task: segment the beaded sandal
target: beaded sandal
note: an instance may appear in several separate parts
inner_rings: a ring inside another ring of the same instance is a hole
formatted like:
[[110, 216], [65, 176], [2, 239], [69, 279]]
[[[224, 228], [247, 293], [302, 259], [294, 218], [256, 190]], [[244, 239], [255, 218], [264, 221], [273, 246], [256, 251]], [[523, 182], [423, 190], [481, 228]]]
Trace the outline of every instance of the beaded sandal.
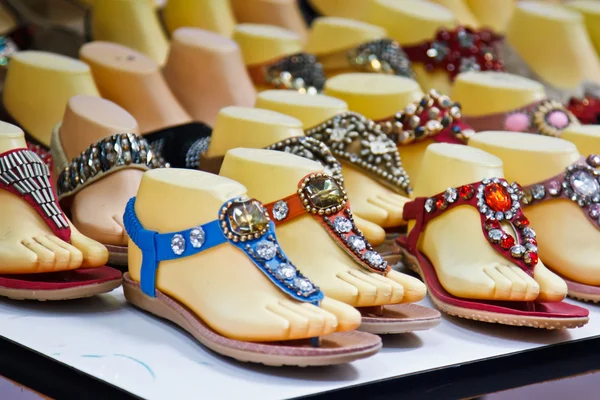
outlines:
[[[445, 212], [459, 206], [469, 206], [479, 209], [483, 234], [493, 248], [508, 260], [522, 269], [527, 275], [532, 275], [538, 259], [536, 235], [520, 208], [521, 188], [515, 183], [510, 185], [503, 179], [494, 178], [456, 188], [450, 188], [434, 197], [417, 199], [405, 205], [403, 218], [417, 222], [407, 237], [396, 238], [396, 244], [405, 264], [420, 274], [428, 287], [432, 300], [442, 311], [458, 317], [486, 322], [550, 329], [573, 328], [585, 325], [588, 321], [588, 310], [562, 302], [527, 302], [475, 300], [455, 297], [444, 289], [430, 260], [418, 248], [418, 242], [428, 223]], [[516, 234], [516, 238], [504, 231], [500, 221], [511, 224]]]
[[[336, 243], [348, 254], [351, 259], [367, 271], [385, 276], [391, 268], [378, 252], [373, 249], [360, 230], [355, 225], [347, 196], [341, 185], [331, 176], [321, 173], [315, 173], [307, 176], [298, 183], [298, 192], [277, 201], [265, 205], [276, 227], [304, 215], [312, 215], [322, 226]], [[358, 308], [363, 315], [360, 330], [377, 334], [402, 333], [429, 329], [438, 325], [440, 321], [440, 313], [432, 309], [414, 304], [392, 304], [383, 306]]]
[[[59, 203], [69, 211], [73, 196], [81, 190], [108, 175], [124, 169], [138, 169], [143, 171], [170, 166], [162, 158], [154, 153], [145, 139], [138, 135], [130, 133], [115, 134], [91, 145], [78, 156], [74, 158], [69, 162], [63, 149], [59, 133], [60, 123], [54, 128], [51, 138], [51, 145], [54, 164], [57, 172], [57, 191]], [[127, 266], [127, 246], [105, 245], [109, 251], [109, 265]]]
[[314, 55], [306, 53], [298, 53], [258, 65], [248, 66], [248, 71], [252, 80], [255, 85], [265, 85], [277, 89], [290, 89], [297, 90], [302, 93], [315, 94], [323, 90], [325, 82], [325, 76], [321, 65]]
[[210, 328], [208, 324], [183, 304], [156, 288], [156, 277], [160, 262], [192, 256], [206, 250], [223, 245], [233, 246], [244, 253], [261, 272], [280, 290], [296, 301], [318, 305], [325, 295], [312, 282], [301, 274], [281, 249], [275, 235], [275, 227], [266, 210], [257, 200], [240, 197], [228, 201], [220, 208], [217, 219], [181, 232], [160, 233], [144, 229], [137, 217], [135, 210], [135, 197], [128, 202], [124, 217], [125, 227], [131, 239], [142, 252], [142, 260], [139, 283], [133, 280], [128, 272], [124, 277], [124, 291], [126, 299], [140, 308], [177, 324], [194, 336], [201, 343], [217, 353], [243, 361], [261, 363], [269, 365], [290, 365], [309, 366], [338, 364], [369, 356], [377, 352], [382, 346], [380, 338], [366, 333], [358, 332], [336, 333], [312, 340], [315, 346], [301, 345], [296, 342], [258, 343], [240, 341], [223, 336]]
[[[584, 214], [595, 227], [600, 230], [600, 169], [600, 155], [590, 155], [588, 158], [583, 157], [571, 165], [562, 173], [540, 182], [524, 187], [522, 203], [524, 208], [548, 201], [563, 199], [571, 200], [579, 206]], [[600, 301], [600, 287], [577, 282], [560, 275], [567, 284], [569, 296], [580, 300], [598, 302]]]
[[[0, 189], [7, 191], [27, 202], [39, 215], [56, 236], [69, 244], [71, 235], [70, 224], [57, 202], [53, 187], [50, 182], [50, 174], [47, 166], [36, 154], [27, 149], [16, 149], [0, 154]], [[16, 299], [39, 300], [62, 300], [86, 297], [111, 291], [121, 285], [121, 272], [108, 267], [98, 267], [94, 268], [36, 274], [6, 274], [0, 275], [0, 296]]]

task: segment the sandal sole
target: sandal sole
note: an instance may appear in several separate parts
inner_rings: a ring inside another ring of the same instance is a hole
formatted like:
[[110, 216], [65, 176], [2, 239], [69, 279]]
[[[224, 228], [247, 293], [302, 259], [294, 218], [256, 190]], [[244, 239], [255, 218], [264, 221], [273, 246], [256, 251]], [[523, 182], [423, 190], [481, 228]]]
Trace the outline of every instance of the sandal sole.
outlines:
[[70, 300], [90, 297], [99, 294], [107, 293], [117, 288], [121, 285], [122, 279], [106, 282], [78, 287], [77, 287], [54, 290], [39, 290], [17, 289], [0, 287], [0, 296], [9, 298], [13, 300], [25, 300], [48, 301]]

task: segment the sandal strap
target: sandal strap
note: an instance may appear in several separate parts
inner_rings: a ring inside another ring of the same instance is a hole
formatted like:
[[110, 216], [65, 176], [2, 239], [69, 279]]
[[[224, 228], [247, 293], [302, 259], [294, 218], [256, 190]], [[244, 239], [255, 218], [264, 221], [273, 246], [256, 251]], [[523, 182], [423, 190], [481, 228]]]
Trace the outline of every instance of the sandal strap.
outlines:
[[155, 297], [157, 271], [160, 262], [188, 257], [228, 242], [240, 250], [281, 290], [296, 300], [318, 304], [324, 296], [317, 286], [301, 274], [284, 253], [275, 236], [274, 223], [270, 220], [265, 208], [257, 200], [244, 198], [234, 198], [223, 204], [219, 211], [218, 219], [183, 231], [164, 233], [148, 230], [143, 227], [135, 213], [135, 197], [128, 201], [124, 215], [124, 225], [129, 236], [142, 253], [142, 261], [140, 277], [140, 287], [147, 296]]
[[399, 146], [404, 146], [430, 138], [434, 138], [439, 142], [459, 144], [466, 144], [469, 138], [475, 134], [474, 130], [462, 120], [461, 107], [459, 103], [453, 101], [447, 96], [441, 94], [433, 88], [417, 102], [411, 103], [392, 117], [376, 121], [384, 132], [390, 136]]
[[48, 167], [37, 154], [27, 149], [14, 149], [0, 154], [0, 188], [16, 195], [28, 202], [43, 219], [55, 235], [66, 242], [70, 242], [71, 232], [68, 221], [57, 201], [50, 178], [50, 172]]
[[331, 151], [338, 161], [344, 161], [362, 170], [371, 177], [392, 190], [407, 196], [412, 192], [409, 177], [403, 167], [397, 144], [383, 132], [378, 124], [357, 113], [351, 112], [346, 112], [337, 115], [314, 127], [306, 130], [306, 135], [322, 142], [329, 147]]
[[564, 172], [543, 181], [523, 187], [523, 197], [522, 202], [525, 207], [556, 199], [568, 199], [579, 205], [582, 211], [593, 225], [600, 230], [600, 169], [600, 155], [593, 154], [587, 157], [582, 157], [577, 161], [566, 168]]
[[403, 49], [413, 63], [423, 63], [428, 71], [442, 70], [448, 73], [452, 81], [460, 72], [475, 71], [504, 71], [503, 65], [498, 53], [498, 47], [503, 37], [490, 30], [484, 29], [476, 30], [466, 27], [458, 27], [450, 31], [445, 28], [439, 29], [433, 39], [412, 45], [404, 45]]
[[[487, 178], [479, 182], [474, 183], [455, 188], [449, 188], [444, 192], [429, 198], [421, 197], [404, 205], [403, 218], [407, 220], [415, 220], [416, 224], [408, 235], [408, 250], [415, 254], [419, 238], [429, 222], [447, 211], [459, 206], [471, 206], [479, 210], [481, 222], [482, 231], [488, 242], [495, 250], [529, 274], [533, 274], [533, 269], [538, 261], [538, 251], [535, 231], [529, 227], [529, 222], [522, 212], [519, 200], [522, 196], [522, 189], [517, 183], [509, 184], [506, 180], [499, 178]], [[515, 231], [517, 240], [503, 230], [502, 223], [509, 223]]]
[[271, 86], [280, 89], [294, 89], [304, 93], [315, 94], [323, 90], [326, 78], [322, 66], [312, 54], [302, 52], [294, 54], [260, 64], [247, 67], [250, 77], [255, 84]]
[[114, 134], [91, 145], [77, 157], [68, 162], [59, 137], [60, 123], [53, 130], [51, 141], [52, 152], [56, 168], [59, 172], [57, 181], [58, 195], [59, 201], [74, 195], [81, 190], [96, 181], [108, 175], [124, 169], [135, 169], [146, 171], [151, 169], [169, 167], [162, 157], [154, 153], [147, 142], [142, 136], [131, 133]]
[[193, 122], [184, 124], [172, 126], [144, 134], [143, 136], [155, 154], [160, 154], [172, 168], [181, 168], [198, 169], [201, 154], [205, 153], [208, 149], [212, 132], [212, 128], [205, 124], [200, 122]]
[[266, 205], [265, 206], [276, 226], [286, 223], [299, 216], [308, 214], [318, 221], [337, 244], [344, 250], [362, 267], [370, 271], [385, 275], [390, 270], [390, 266], [383, 258], [371, 245], [354, 222], [347, 195], [340, 182], [336, 181], [333, 177], [323, 173], [316, 173], [305, 176], [298, 184], [298, 192]]
[[579, 125], [579, 122], [573, 113], [567, 109], [564, 105], [557, 101], [546, 99], [509, 112], [493, 114], [475, 117], [468, 117], [466, 116], [462, 119], [476, 131], [495, 130], [499, 130], [534, 133], [556, 137], [560, 137], [563, 131], [572, 125]]

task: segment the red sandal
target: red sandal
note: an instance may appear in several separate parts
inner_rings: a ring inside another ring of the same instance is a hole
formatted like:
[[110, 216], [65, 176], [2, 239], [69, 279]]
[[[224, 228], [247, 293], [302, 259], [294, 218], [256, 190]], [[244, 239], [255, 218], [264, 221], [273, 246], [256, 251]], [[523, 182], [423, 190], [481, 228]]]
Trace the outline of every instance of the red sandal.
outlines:
[[[427, 224], [432, 220], [447, 211], [459, 206], [469, 206], [477, 208], [480, 213], [482, 230], [491, 247], [531, 276], [538, 261], [537, 246], [534, 230], [529, 227], [529, 222], [522, 212], [520, 206], [522, 190], [516, 182], [510, 185], [503, 179], [494, 178], [456, 188], [449, 188], [445, 192], [429, 198], [418, 198], [404, 206], [404, 219], [417, 221], [408, 236], [396, 238], [396, 244], [405, 264], [420, 274], [427, 286], [432, 300], [444, 312], [458, 317], [493, 323], [551, 329], [573, 328], [585, 325], [588, 321], [589, 310], [562, 302], [531, 302], [475, 300], [456, 297], [445, 290], [438, 278], [435, 268], [425, 254], [421, 253], [417, 247], [418, 241]], [[511, 223], [516, 233], [517, 240], [503, 230], [500, 221]]]

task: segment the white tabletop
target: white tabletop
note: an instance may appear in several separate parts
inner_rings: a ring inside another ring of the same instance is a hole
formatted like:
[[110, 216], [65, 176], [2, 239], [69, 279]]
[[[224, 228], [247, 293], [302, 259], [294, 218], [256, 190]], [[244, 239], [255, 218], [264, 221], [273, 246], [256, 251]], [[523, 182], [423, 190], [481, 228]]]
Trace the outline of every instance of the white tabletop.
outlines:
[[[444, 316], [440, 326], [430, 331], [384, 337], [384, 348], [375, 356], [346, 365], [318, 368], [275, 368], [236, 362], [210, 352], [182, 330], [136, 309], [126, 303], [121, 288], [112, 293], [78, 301], [37, 303], [10, 301], [0, 301], [0, 335], [45, 355], [144, 398], [151, 399], [215, 398], [224, 399], [275, 399], [295, 397], [343, 387], [526, 350], [557, 343], [600, 335], [600, 307], [589, 305], [591, 321], [585, 327], [572, 330], [554, 331], [512, 327], [470, 321]], [[430, 306], [429, 300], [421, 303]]]

